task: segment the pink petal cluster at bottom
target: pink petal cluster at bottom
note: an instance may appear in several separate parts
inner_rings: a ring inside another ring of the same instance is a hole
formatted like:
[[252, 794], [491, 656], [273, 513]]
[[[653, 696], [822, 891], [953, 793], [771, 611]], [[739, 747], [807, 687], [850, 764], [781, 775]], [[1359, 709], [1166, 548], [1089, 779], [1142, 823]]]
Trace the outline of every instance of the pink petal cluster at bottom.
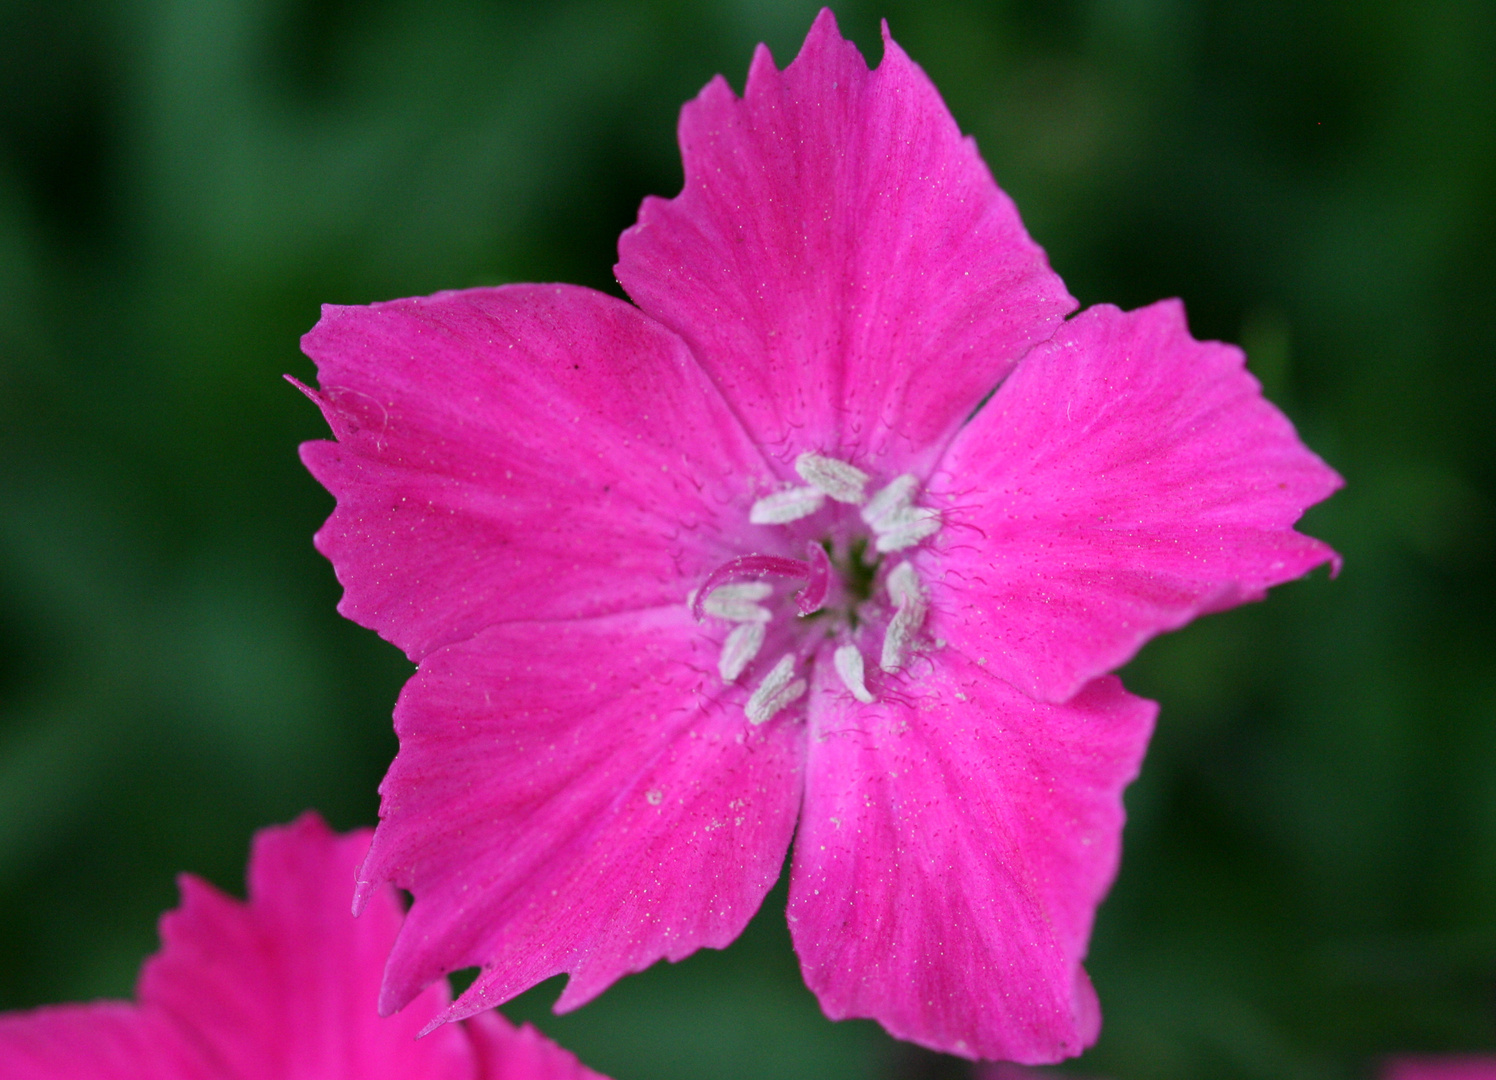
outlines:
[[1386, 1064], [1381, 1074], [1381, 1080], [1496, 1080], [1496, 1056], [1460, 1055], [1445, 1056], [1409, 1056], [1390, 1059]]
[[980, 1063], [973, 1072], [975, 1080], [1047, 1080], [1103, 1080], [1099, 1077], [1083, 1076], [1070, 1072], [1058, 1073], [1052, 1070], [1005, 1062]]
[[289, 826], [266, 829], [256, 836], [249, 867], [249, 902], [241, 902], [188, 875], [181, 877], [182, 905], [161, 919], [162, 950], [143, 965], [135, 1003], [109, 1001], [56, 1006], [0, 1016], [0, 1075], [9, 1080], [411, 1080], [603, 1080], [530, 1027], [515, 1028], [496, 1013], [481, 1014], [417, 1040], [416, 1033], [448, 1004], [445, 983], [431, 986], [399, 1017], [381, 1019], [375, 1010], [383, 965], [403, 916], [393, 888], [377, 891], [359, 920], [348, 909], [349, 886], [370, 842], [367, 830], [338, 837], [310, 813]]

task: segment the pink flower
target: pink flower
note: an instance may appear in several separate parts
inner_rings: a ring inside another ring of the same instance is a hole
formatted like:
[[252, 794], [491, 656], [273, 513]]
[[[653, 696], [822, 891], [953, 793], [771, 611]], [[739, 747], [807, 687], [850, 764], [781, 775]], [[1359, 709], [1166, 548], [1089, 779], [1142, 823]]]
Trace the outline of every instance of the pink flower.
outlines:
[[1117, 869], [1123, 788], [1137, 772], [1156, 710], [1107, 674], [1156, 633], [1251, 598], [1334, 557], [1290, 525], [1340, 483], [1261, 397], [1236, 348], [1192, 340], [1177, 301], [1130, 313], [1102, 306], [1063, 322], [1073, 302], [927, 79], [890, 38], [874, 72], [822, 11], [798, 59], [781, 73], [761, 47], [740, 100], [717, 78], [681, 115], [686, 188], [675, 200], [649, 199], [620, 243], [619, 279], [639, 307], [570, 285], [518, 285], [326, 310], [302, 344], [319, 368], [319, 401], [338, 441], [306, 444], [303, 460], [339, 503], [317, 540], [347, 590], [339, 610], [398, 644], [419, 666], [394, 712], [402, 747], [383, 785], [382, 819], [359, 888], [398, 883], [416, 897], [387, 969], [381, 1008], [396, 1011], [445, 971], [480, 964], [483, 973], [443, 1017], [460, 1018], [569, 971], [558, 1010], [581, 1006], [623, 974], [733, 940], [765, 897], [797, 829], [788, 916], [807, 981], [830, 1017], [874, 1016], [895, 1036], [966, 1056], [1047, 1062], [1077, 1053], [1097, 1035], [1100, 1011], [1082, 964], [1094, 912]]
[[1388, 1062], [1381, 1074], [1382, 1080], [1496, 1080], [1496, 1057], [1451, 1055], [1453, 1056], [1427, 1056], [1394, 1058]]
[[391, 887], [369, 893], [361, 920], [348, 914], [348, 887], [370, 841], [367, 830], [337, 837], [312, 813], [287, 826], [264, 830], [256, 837], [249, 865], [249, 901], [241, 903], [188, 874], [181, 877], [182, 906], [161, 919], [162, 948], [142, 969], [135, 1003], [105, 1001], [0, 1015], [0, 1074], [10, 1080], [401, 1080], [603, 1080], [532, 1028], [514, 1028], [496, 1013], [481, 1014], [417, 1041], [416, 1032], [449, 1005], [445, 983], [428, 987], [399, 1018], [380, 1019], [375, 1008], [382, 966], [402, 919], [401, 905]]

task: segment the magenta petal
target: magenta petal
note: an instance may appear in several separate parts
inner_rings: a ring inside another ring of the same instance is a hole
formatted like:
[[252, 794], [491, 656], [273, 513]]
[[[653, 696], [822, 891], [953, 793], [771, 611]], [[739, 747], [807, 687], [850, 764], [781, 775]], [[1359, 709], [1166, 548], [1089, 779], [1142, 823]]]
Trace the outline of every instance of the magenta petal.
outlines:
[[137, 1005], [110, 1002], [49, 1008], [0, 1017], [0, 1076], [16, 1080], [225, 1080], [282, 1080], [293, 1076], [356, 1080], [474, 1080], [474, 1053], [464, 1029], [453, 1027], [418, 1042], [415, 1034], [448, 1003], [445, 985], [428, 990], [403, 1016], [383, 1021], [375, 1011], [381, 972], [403, 914], [392, 889], [370, 896], [364, 919], [354, 920], [348, 903], [357, 867], [369, 844], [368, 832], [336, 837], [312, 814], [289, 826], [264, 830], [256, 838], [250, 864], [248, 902], [238, 901], [191, 876], [181, 877], [182, 905], [161, 919], [162, 949], [142, 968]]
[[1101, 1017], [1082, 963], [1096, 907], [1112, 882], [1119, 857], [1123, 787], [1137, 774], [1157, 706], [1125, 693], [1116, 677], [1100, 678], [1063, 706], [1037, 702], [947, 650], [910, 675], [917, 699], [857, 706], [818, 665], [803, 817], [796, 843], [790, 888], [789, 923], [807, 981], [830, 1018], [874, 1017], [894, 1036], [960, 1056], [1044, 1063], [1075, 1055], [1096, 1038]]
[[1430, 1056], [1405, 1056], [1392, 1059], [1385, 1063], [1379, 1080], [1496, 1080], [1496, 1056], [1460, 1055]]
[[287, 827], [262, 831], [256, 838], [250, 864], [248, 904], [235, 900], [190, 876], [182, 877], [183, 906], [162, 918], [163, 950], [144, 965], [138, 990], [141, 1003], [170, 1017], [210, 1054], [221, 1075], [267, 1080], [291, 1076], [361, 1077], [371, 1080], [465, 1080], [472, 1075], [471, 1052], [459, 1028], [439, 1033], [440, 1039], [415, 1040], [416, 1033], [446, 1004], [445, 986], [431, 988], [407, 1014], [386, 1021], [375, 1009], [382, 966], [401, 921], [401, 907], [390, 889], [372, 896], [361, 919], [353, 919], [348, 907], [356, 870], [369, 845], [367, 831], [338, 838], [310, 814]]
[[9, 1080], [220, 1080], [222, 1075], [177, 1028], [160, 1015], [123, 1002], [100, 1002], [91, 1004], [56, 1006], [0, 1016], [0, 1075]]
[[719, 683], [714, 645], [684, 606], [567, 623], [503, 623], [429, 656], [403, 693], [394, 715], [402, 747], [383, 785], [382, 822], [361, 875], [366, 883], [392, 881], [414, 893], [414, 903], [389, 962], [381, 1008], [391, 1012], [444, 972], [479, 964], [485, 969], [445, 1018], [453, 1020], [498, 1003], [559, 972], [572, 973], [557, 1009], [580, 1006], [621, 976], [666, 957], [676, 961], [702, 946], [723, 947], [740, 932], [777, 876], [798, 812], [802, 747], [794, 724], [748, 725], [742, 712], [746, 691]]
[[329, 306], [302, 346], [318, 364], [322, 408], [339, 441], [305, 443], [302, 458], [339, 503], [316, 539], [346, 589], [340, 611], [386, 636], [414, 658], [506, 619], [579, 617], [685, 601], [682, 583], [741, 551], [716, 546], [748, 529], [741, 511], [772, 473], [679, 339], [620, 300], [573, 286], [515, 285], [356, 307]]
[[829, 9], [821, 11], [798, 58], [781, 74], [762, 46], [755, 56], [742, 100], [718, 77], [682, 111], [679, 134], [685, 169], [684, 191], [673, 200], [646, 199], [636, 225], [621, 236], [616, 276], [641, 308], [682, 335], [734, 405], [757, 440], [788, 460], [800, 449], [816, 449], [895, 473], [924, 470], [956, 427], [1027, 349], [1048, 337], [1074, 302], [1025, 231], [1010, 200], [997, 188], [971, 139], [964, 139], [930, 80], [885, 33], [885, 60], [871, 73], [855, 46], [841, 38]]
[[474, 1080], [606, 1080], [602, 1076], [582, 1065], [574, 1055], [558, 1046], [527, 1024], [516, 1028], [495, 1010], [470, 1017], [464, 1025], [475, 1054], [477, 1066]]
[[1033, 351], [952, 444], [929, 488], [932, 500], [943, 504], [937, 579], [930, 586], [930, 631], [1021, 689], [1047, 700], [1063, 701], [1092, 678], [1127, 661], [1147, 639], [1206, 612], [1261, 598], [1265, 590], [1337, 557], [1329, 547], [1290, 528], [1305, 509], [1341, 486], [1339, 477], [1301, 444], [1288, 420], [1262, 397], [1237, 348], [1190, 337], [1179, 302], [1167, 301], [1130, 313], [1099, 305], [1072, 319], [1046, 344]]

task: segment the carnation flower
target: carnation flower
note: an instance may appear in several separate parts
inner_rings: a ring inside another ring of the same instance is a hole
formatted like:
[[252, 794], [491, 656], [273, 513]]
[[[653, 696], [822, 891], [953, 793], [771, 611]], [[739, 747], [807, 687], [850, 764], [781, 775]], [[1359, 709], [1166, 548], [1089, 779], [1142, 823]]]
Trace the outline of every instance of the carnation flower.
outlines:
[[182, 906], [161, 919], [162, 948], [141, 970], [136, 1003], [110, 1001], [48, 1007], [0, 1016], [0, 1074], [10, 1080], [403, 1080], [603, 1080], [530, 1027], [515, 1028], [496, 1013], [478, 1015], [417, 1041], [416, 1033], [450, 1002], [445, 982], [424, 989], [400, 1017], [380, 1019], [376, 1001], [383, 963], [401, 922], [401, 906], [392, 887], [369, 893], [361, 920], [348, 912], [348, 886], [370, 843], [368, 830], [337, 837], [313, 814], [287, 826], [263, 830], [255, 839], [248, 872], [249, 902], [239, 902], [189, 874], [181, 877]]
[[303, 460], [338, 502], [316, 541], [346, 588], [340, 611], [399, 645], [419, 666], [394, 711], [401, 749], [382, 787], [383, 808], [358, 895], [395, 881], [415, 898], [387, 969], [381, 1009], [396, 1011], [445, 971], [479, 965], [482, 973], [443, 1017], [462, 1018], [566, 971], [560, 1010], [581, 1006], [623, 974], [734, 940], [776, 879], [794, 834], [788, 920], [807, 981], [830, 1017], [875, 1017], [895, 1036], [961, 1055], [1044, 1063], [1077, 1053], [1097, 1035], [1100, 1011], [1082, 965], [1094, 912], [1117, 869], [1124, 789], [1139, 767], [1156, 709], [1107, 675], [1154, 634], [1247, 599], [1334, 557], [1291, 524], [1339, 483], [1260, 394], [1236, 348], [1192, 340], [1177, 301], [1129, 313], [1103, 306], [1064, 321], [1074, 303], [928, 80], [890, 38], [874, 72], [823, 10], [796, 61], [781, 73], [760, 47], [741, 100], [718, 77], [681, 114], [685, 188], [675, 200], [649, 199], [621, 241], [617, 277], [637, 306], [570, 285], [512, 285], [357, 307], [329, 307], [302, 344], [319, 368], [319, 403], [338, 441], [307, 443]]

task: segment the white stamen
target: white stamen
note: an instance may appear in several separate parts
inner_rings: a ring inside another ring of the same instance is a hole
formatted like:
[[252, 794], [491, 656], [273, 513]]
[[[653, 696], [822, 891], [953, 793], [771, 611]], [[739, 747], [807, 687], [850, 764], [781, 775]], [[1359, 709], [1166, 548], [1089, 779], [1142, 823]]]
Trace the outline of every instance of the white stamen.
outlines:
[[886, 531], [891, 525], [890, 516], [909, 507], [918, 481], [912, 474], [903, 474], [892, 481], [878, 492], [861, 511], [862, 518], [877, 534]]
[[737, 679], [762, 648], [766, 631], [762, 622], [748, 622], [735, 627], [725, 640], [719, 659], [719, 673], [724, 682], [731, 683]]
[[760, 581], [727, 584], [714, 589], [703, 601], [702, 612], [713, 617], [740, 623], [765, 623], [771, 620], [771, 612], [756, 602], [768, 596], [773, 590], [769, 583]]
[[875, 697], [866, 689], [864, 659], [856, 645], [850, 643], [839, 646], [833, 654], [834, 667], [846, 687], [859, 702], [871, 703]]
[[773, 585], [765, 581], [758, 580], [752, 581], [734, 582], [720, 586], [713, 590], [712, 596], [717, 597], [752, 600], [761, 600], [769, 596], [773, 590]]
[[777, 492], [759, 499], [751, 506], [749, 516], [750, 523], [761, 525], [784, 524], [798, 520], [819, 510], [825, 502], [825, 493], [814, 487], [800, 487]]
[[885, 553], [902, 550], [915, 544], [938, 531], [941, 527], [938, 515], [934, 510], [918, 507], [909, 507], [899, 513], [890, 527], [878, 534], [876, 542], [877, 551]]
[[794, 681], [771, 698], [762, 706], [763, 721], [754, 721], [750, 715], [750, 722], [759, 723], [765, 722], [805, 694], [807, 690], [807, 681], [802, 678]]
[[912, 474], [904, 474], [892, 481], [876, 494], [862, 510], [862, 518], [874, 531], [876, 538], [875, 549], [881, 553], [897, 551], [911, 546], [940, 530], [940, 521], [937, 513], [931, 509], [913, 506], [912, 500], [918, 481]]
[[796, 472], [808, 483], [831, 498], [839, 502], [858, 505], [866, 499], [865, 488], [869, 478], [867, 474], [853, 466], [839, 460], [808, 452], [798, 455], [795, 464]]
[[905, 562], [892, 569], [884, 583], [896, 606], [897, 610], [885, 634], [879, 666], [886, 672], [891, 673], [898, 671], [907, 659], [915, 636], [923, 625], [927, 612], [927, 605], [920, 588], [918, 577], [911, 563]]
[[921, 598], [899, 608], [886, 631], [879, 665], [889, 674], [898, 671], [907, 659], [914, 638], [924, 621], [926, 613], [926, 604]]
[[906, 561], [893, 568], [887, 576], [885, 585], [896, 608], [901, 608], [910, 602], [922, 599], [922, 594], [917, 573], [911, 563]]
[[805, 679], [792, 680], [794, 673], [794, 656], [787, 654], [773, 667], [750, 697], [745, 707], [746, 717], [752, 725], [760, 725], [765, 723], [785, 707], [804, 694], [807, 688]]

